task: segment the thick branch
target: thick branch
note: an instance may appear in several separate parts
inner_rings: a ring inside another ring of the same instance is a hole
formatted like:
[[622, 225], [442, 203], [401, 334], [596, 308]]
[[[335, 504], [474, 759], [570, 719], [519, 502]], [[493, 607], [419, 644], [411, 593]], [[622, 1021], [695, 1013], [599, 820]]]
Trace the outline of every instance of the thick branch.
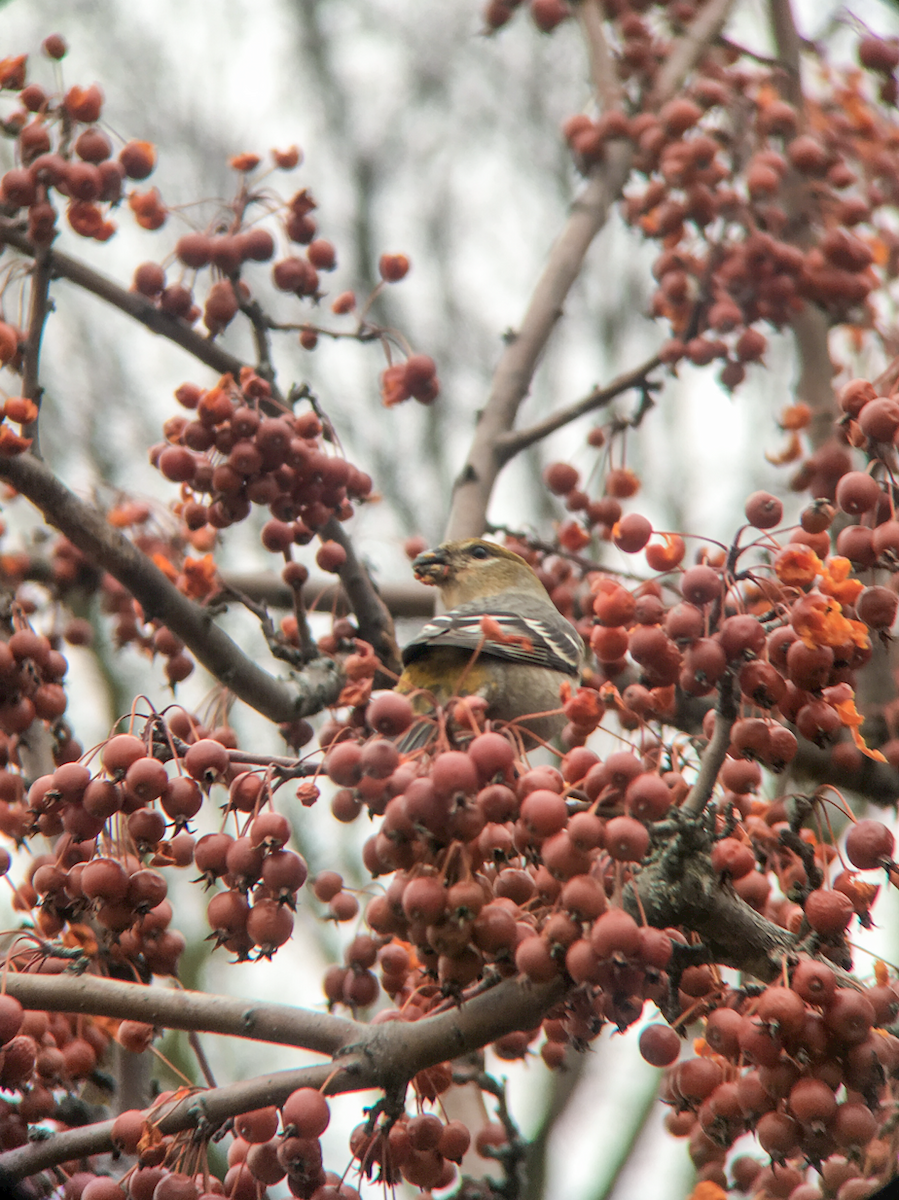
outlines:
[[[147, 298], [138, 293], [127, 290], [85, 264], [57, 250], [46, 250], [47, 266], [53, 277], [66, 279], [117, 308], [155, 333], [179, 345], [200, 361], [221, 373], [229, 372], [237, 378], [244, 363], [238, 358], [177, 319], [164, 314]], [[38, 250], [15, 221], [0, 218], [0, 241], [32, 257], [37, 257]]]
[[88, 1014], [141, 1021], [158, 1027], [214, 1033], [292, 1046], [332, 1055], [357, 1038], [360, 1028], [356, 1022], [283, 1004], [262, 1003], [206, 993], [156, 986], [146, 986], [87, 975], [46, 975], [8, 973], [5, 990], [27, 1008]]
[[[328, 1079], [327, 1094], [371, 1089], [401, 1090], [417, 1072], [482, 1047], [506, 1033], [534, 1027], [565, 992], [562, 979], [536, 986], [512, 978], [439, 1014], [410, 1023], [399, 1021], [366, 1026], [303, 1012], [301, 1022], [320, 1020], [326, 1043], [343, 1052], [336, 1061], [295, 1072], [280, 1073], [190, 1096], [160, 1124], [164, 1133], [196, 1127], [198, 1117], [205, 1117], [213, 1128], [229, 1117], [268, 1104], [282, 1102], [298, 1085], [321, 1087]], [[268, 1032], [275, 1033], [279, 1021], [290, 1021], [290, 1008], [260, 1004], [91, 979], [83, 983], [92, 1001], [80, 1010], [118, 1017], [126, 1014], [147, 1020], [154, 1005], [165, 1006], [169, 1028], [196, 1028], [200, 1009], [205, 1008], [212, 1020], [229, 1011], [231, 1022], [241, 1009], [254, 1023], [258, 1014], [270, 1014]], [[0, 1155], [0, 1166], [16, 1178], [84, 1154], [110, 1150], [111, 1121], [99, 1126], [58, 1135], [47, 1141]], [[28, 993], [28, 1004], [71, 1012], [70, 980], [59, 976], [37, 977], [10, 975], [7, 990], [24, 1001], [27, 986], [43, 989]], [[181, 1002], [196, 995], [196, 1007], [189, 1010]], [[142, 994], [151, 996], [144, 1009], [136, 1008]], [[133, 1003], [126, 1009], [122, 1003], [127, 993]]]
[[337, 666], [331, 659], [318, 659], [308, 665], [292, 687], [272, 677], [243, 652], [231, 638], [214, 624], [210, 614], [183, 596], [145, 555], [104, 519], [103, 515], [68, 490], [44, 464], [27, 454], [14, 457], [0, 457], [0, 475], [39, 508], [49, 523], [66, 535], [88, 558], [118, 579], [140, 603], [147, 619], [159, 619], [182, 639], [198, 660], [233, 694], [273, 721], [288, 722], [336, 703], [341, 683]]
[[785, 955], [796, 954], [796, 941], [790, 933], [769, 921], [740, 898], [729, 885], [721, 882], [712, 870], [707, 847], [694, 846], [688, 835], [679, 834], [659, 859], [641, 871], [624, 890], [623, 906], [639, 921], [645, 913], [646, 923], [657, 928], [684, 926], [697, 934], [709, 952], [709, 961], [743, 971], [768, 983], [777, 977]]

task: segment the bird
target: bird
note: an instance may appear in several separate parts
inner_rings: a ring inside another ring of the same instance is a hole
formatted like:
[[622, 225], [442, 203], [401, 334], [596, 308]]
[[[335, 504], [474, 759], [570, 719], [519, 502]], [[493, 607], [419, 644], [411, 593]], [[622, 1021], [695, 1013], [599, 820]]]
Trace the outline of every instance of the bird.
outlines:
[[[418, 714], [431, 712], [459, 695], [484, 697], [488, 719], [516, 723], [539, 740], [549, 740], [559, 734], [567, 721], [563, 713], [527, 718], [561, 709], [560, 689], [564, 683], [578, 684], [583, 666], [584, 648], [581, 636], [556, 608], [536, 573], [522, 557], [499, 544], [478, 538], [448, 541], [417, 556], [411, 564], [417, 580], [438, 588], [446, 611], [427, 622], [402, 651], [403, 671], [395, 690], [409, 695]], [[434, 724], [420, 721], [406, 737], [406, 750], [427, 741]]]

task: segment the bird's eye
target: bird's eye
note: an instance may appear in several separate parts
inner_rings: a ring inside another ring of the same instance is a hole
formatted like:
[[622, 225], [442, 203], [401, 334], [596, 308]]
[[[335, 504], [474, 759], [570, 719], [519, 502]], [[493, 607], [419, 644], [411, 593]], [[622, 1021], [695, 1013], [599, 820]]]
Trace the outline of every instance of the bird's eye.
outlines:
[[487, 559], [491, 555], [487, 547], [478, 545], [474, 547], [471, 552], [471, 557], [481, 560]]

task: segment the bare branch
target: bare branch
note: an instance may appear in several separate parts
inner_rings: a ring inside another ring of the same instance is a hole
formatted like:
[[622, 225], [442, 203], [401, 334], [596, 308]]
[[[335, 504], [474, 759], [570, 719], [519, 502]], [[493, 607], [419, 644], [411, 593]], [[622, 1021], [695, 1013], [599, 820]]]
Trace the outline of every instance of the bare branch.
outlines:
[[662, 63], [651, 98], [646, 107], [662, 105], [679, 91], [686, 78], [721, 32], [733, 6], [734, 0], [709, 0], [700, 10], [683, 35], [675, 41], [668, 56]]
[[633, 152], [629, 145], [620, 141], [611, 146], [608, 155], [574, 203], [569, 220], [553, 248], [519, 329], [507, 344], [494, 373], [490, 394], [482, 411], [465, 466], [455, 484], [452, 508], [446, 532], [447, 539], [480, 535], [485, 527], [487, 508], [495, 480], [503, 464], [497, 452], [497, 440], [512, 429], [520, 405], [529, 390], [534, 371], [563, 308], [565, 298], [580, 273], [587, 250], [601, 228], [629, 176]]
[[605, 406], [622, 393], [646, 383], [648, 375], [660, 365], [662, 360], [657, 354], [643, 364], [619, 376], [605, 387], [593, 389], [587, 396], [526, 429], [508, 432], [497, 438], [497, 451], [504, 462], [531, 445], [589, 412]]
[[577, 10], [582, 28], [590, 62], [592, 79], [597, 100], [602, 109], [607, 110], [615, 107], [621, 99], [621, 86], [603, 27], [604, 13], [600, 0], [583, 0]]
[[[69, 977], [8, 975], [7, 990], [28, 1005], [62, 1011], [82, 1011], [111, 1016], [131, 1016], [150, 1021], [164, 1010], [169, 1028], [212, 1028], [211, 1021], [227, 1027], [218, 1031], [260, 1037], [263, 1028], [271, 1041], [310, 1045], [316, 1021], [321, 1032], [320, 1048], [339, 1053], [336, 1061], [298, 1071], [280, 1073], [189, 1096], [160, 1123], [163, 1133], [195, 1127], [200, 1116], [213, 1128], [232, 1115], [273, 1103], [280, 1103], [298, 1086], [326, 1087], [328, 1095], [375, 1088], [400, 1092], [417, 1072], [479, 1048], [508, 1032], [533, 1028], [566, 991], [562, 978], [541, 986], [512, 978], [443, 1012], [412, 1022], [388, 1022], [369, 1026], [313, 1013], [277, 1006], [96, 979], [74, 980], [82, 986], [82, 1003]], [[110, 1149], [111, 1121], [89, 1129], [74, 1131], [0, 1155], [0, 1166], [15, 1179], [81, 1155]], [[301, 1041], [279, 1036], [279, 1021], [286, 1027], [294, 1019], [306, 1030]]]
[[341, 684], [339, 669], [332, 660], [323, 658], [310, 663], [290, 686], [274, 678], [243, 652], [231, 638], [215, 625], [209, 613], [183, 596], [145, 555], [106, 521], [101, 513], [80, 499], [60, 482], [49, 468], [29, 454], [0, 458], [0, 474], [43, 513], [48, 522], [67, 536], [91, 561], [108, 571], [125, 586], [140, 603], [147, 619], [159, 619], [182, 639], [198, 660], [233, 694], [270, 719], [279, 723], [290, 721], [336, 703]]
[[[452, 538], [481, 535], [485, 527], [488, 504], [497, 475], [504, 464], [498, 450], [498, 440], [512, 430], [520, 406], [529, 389], [537, 365], [555, 325], [562, 313], [565, 300], [583, 266], [584, 257], [593, 239], [606, 222], [612, 205], [617, 201], [630, 174], [634, 148], [627, 142], [617, 141], [609, 144], [606, 159], [596, 168], [574, 204], [566, 224], [549, 255], [519, 329], [508, 342], [495, 371], [489, 396], [480, 416], [466, 462], [456, 482], [446, 536]], [[661, 69], [651, 104], [657, 107], [673, 96], [724, 24], [734, 0], [708, 0], [681, 39], [676, 42]]]
[[804, 107], [804, 101], [801, 78], [801, 40], [797, 31], [791, 7], [790, 0], [769, 0], [769, 13], [778, 53], [777, 64], [782, 70], [785, 76], [780, 85], [781, 94], [801, 113]]
[[6, 978], [6, 992], [20, 1001], [25, 1007], [137, 1020], [159, 1027], [221, 1034], [298, 1047], [326, 1054], [334, 1054], [359, 1037], [360, 1027], [356, 1022], [287, 1005], [262, 1003], [175, 988], [142, 985], [86, 975], [43, 975], [9, 972]]
[[[275, 571], [244, 572], [222, 571], [220, 576], [227, 586], [257, 602], [263, 602], [273, 607], [289, 609], [292, 605], [292, 591]], [[434, 589], [410, 581], [406, 583], [379, 583], [377, 593], [393, 618], [428, 618], [434, 613]], [[316, 608], [322, 611], [333, 611], [342, 616], [353, 609], [345, 590], [333, 581], [320, 576], [310, 578], [304, 587], [309, 595], [316, 597]]]
[[[281, 1105], [295, 1089], [306, 1086], [320, 1089], [335, 1071], [329, 1062], [308, 1067], [275, 1073], [208, 1090], [196, 1091], [182, 1097], [158, 1118], [158, 1129], [164, 1136], [204, 1127], [209, 1135], [226, 1120], [243, 1112], [273, 1104]], [[0, 1168], [13, 1180], [19, 1180], [67, 1161], [109, 1152], [114, 1149], [111, 1138], [114, 1120], [107, 1120], [91, 1125], [58, 1132], [45, 1139], [21, 1147], [0, 1156]]]

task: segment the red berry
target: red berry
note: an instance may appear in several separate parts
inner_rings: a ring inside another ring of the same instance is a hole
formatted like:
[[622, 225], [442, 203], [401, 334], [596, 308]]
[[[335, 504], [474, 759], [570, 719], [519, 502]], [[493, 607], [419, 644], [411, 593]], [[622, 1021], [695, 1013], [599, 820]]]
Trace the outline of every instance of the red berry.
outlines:
[[293, 1092], [284, 1103], [282, 1110], [282, 1117], [285, 1127], [293, 1126], [297, 1137], [306, 1138], [319, 1138], [327, 1129], [330, 1119], [330, 1110], [324, 1097], [314, 1088], [300, 1088]]
[[385, 254], [380, 257], [379, 264], [379, 273], [386, 282], [395, 282], [401, 280], [407, 273], [410, 268], [409, 258], [402, 254]]
[[675, 1031], [668, 1025], [647, 1025], [641, 1032], [638, 1043], [641, 1056], [651, 1065], [658, 1067], [666, 1067], [675, 1062], [680, 1052], [681, 1040]]

